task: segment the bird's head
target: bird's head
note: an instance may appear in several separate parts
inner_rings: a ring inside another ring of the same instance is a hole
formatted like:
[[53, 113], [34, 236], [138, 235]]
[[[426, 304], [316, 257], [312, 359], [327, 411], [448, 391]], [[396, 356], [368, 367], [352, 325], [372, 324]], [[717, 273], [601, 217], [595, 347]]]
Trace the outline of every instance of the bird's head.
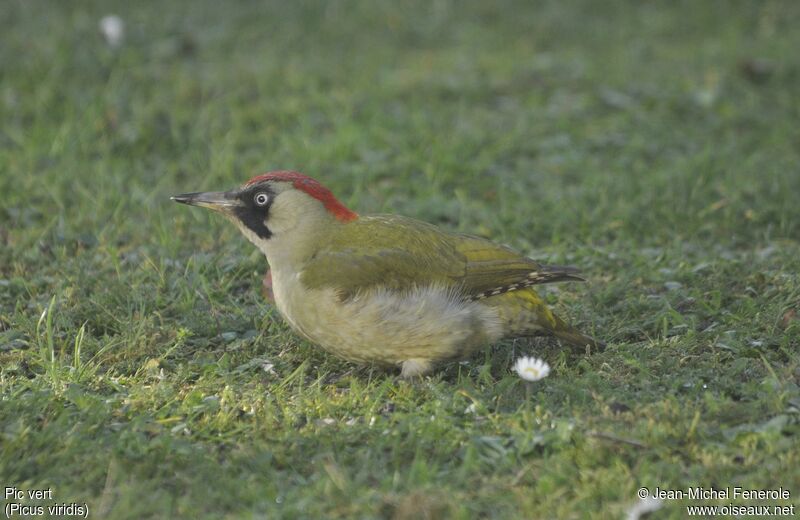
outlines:
[[329, 226], [358, 219], [357, 214], [350, 210], [335, 198], [331, 191], [314, 179], [300, 173], [291, 171], [274, 171], [254, 177], [238, 188], [225, 192], [203, 192], [182, 194], [172, 197], [176, 202], [208, 208], [221, 213], [235, 224], [245, 236], [269, 257], [274, 251], [284, 249], [290, 244], [314, 239]]

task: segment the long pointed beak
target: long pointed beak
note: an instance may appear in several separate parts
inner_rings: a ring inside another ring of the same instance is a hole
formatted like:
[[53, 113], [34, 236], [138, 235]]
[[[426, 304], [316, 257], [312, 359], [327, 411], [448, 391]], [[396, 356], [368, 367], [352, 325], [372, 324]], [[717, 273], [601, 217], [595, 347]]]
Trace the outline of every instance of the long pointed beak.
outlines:
[[239, 205], [239, 200], [227, 192], [198, 192], [196, 193], [190, 193], [173, 196], [170, 199], [183, 204], [205, 207], [217, 211], [224, 212], [228, 212], [234, 207]]

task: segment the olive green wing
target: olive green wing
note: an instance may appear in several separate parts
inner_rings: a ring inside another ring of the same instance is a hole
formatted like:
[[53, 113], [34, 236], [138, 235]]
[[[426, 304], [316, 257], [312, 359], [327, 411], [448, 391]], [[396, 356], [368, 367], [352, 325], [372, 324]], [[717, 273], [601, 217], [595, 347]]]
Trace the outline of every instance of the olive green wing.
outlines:
[[345, 298], [351, 297], [362, 291], [380, 287], [390, 290], [403, 291], [422, 286], [434, 284], [462, 293], [466, 299], [478, 299], [540, 283], [578, 278], [574, 269], [544, 266], [508, 248], [479, 237], [447, 232], [429, 224], [399, 216], [376, 216], [363, 218], [344, 226], [322, 244], [319, 251], [301, 270], [301, 280], [308, 288], [334, 288]]
[[346, 298], [368, 289], [380, 288], [401, 291], [436, 283], [444, 287], [456, 287], [458, 281], [466, 274], [464, 257], [455, 249], [445, 233], [430, 224], [396, 216], [368, 216], [343, 225], [325, 239], [312, 259], [303, 265], [300, 276], [303, 284], [310, 288], [333, 288]]
[[416, 287], [437, 284], [447, 287], [453, 283], [444, 263], [435, 258], [421, 259], [407, 251], [393, 248], [368, 252], [347, 250], [340, 252], [329, 252], [319, 255], [302, 270], [301, 279], [304, 285], [310, 288], [334, 288], [346, 299], [366, 290], [381, 288], [393, 291], [406, 291]]

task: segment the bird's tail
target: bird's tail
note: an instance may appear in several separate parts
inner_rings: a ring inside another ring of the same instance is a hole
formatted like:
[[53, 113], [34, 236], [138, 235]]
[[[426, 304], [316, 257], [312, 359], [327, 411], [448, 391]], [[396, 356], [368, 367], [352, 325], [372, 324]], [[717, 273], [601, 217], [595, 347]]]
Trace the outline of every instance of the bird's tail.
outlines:
[[[605, 348], [605, 343], [580, 332], [568, 324], [555, 314], [548, 312], [549, 316], [547, 321], [551, 323], [552, 327], [549, 331], [558, 339], [575, 346], [588, 346], [602, 350]], [[573, 267], [566, 266], [542, 265], [538, 271], [541, 278], [537, 283], [548, 283], [566, 281], [584, 281], [586, 280], [578, 275], [579, 270]]]
[[496, 298], [490, 298], [483, 301], [497, 310], [508, 336], [525, 336], [552, 335], [569, 344], [577, 346], [589, 346], [600, 350], [606, 347], [604, 343], [578, 331], [550, 310], [544, 301], [532, 287], [513, 291]]
[[568, 324], [554, 313], [553, 316], [555, 322], [554, 326], [550, 331], [554, 336], [560, 340], [575, 346], [588, 346], [594, 349], [602, 350], [606, 347], [605, 343], [580, 332]]

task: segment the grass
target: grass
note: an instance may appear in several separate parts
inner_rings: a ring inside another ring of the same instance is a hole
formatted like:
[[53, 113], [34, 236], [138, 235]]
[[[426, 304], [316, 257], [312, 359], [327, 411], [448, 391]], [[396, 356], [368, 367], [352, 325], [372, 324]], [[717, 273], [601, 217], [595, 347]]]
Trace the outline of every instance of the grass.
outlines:
[[[718, 501], [787, 506], [800, 495], [800, 216], [799, 8], [795, 2], [628, 2], [458, 3], [358, 2], [255, 4], [6, 1], [0, 11], [0, 428], [0, 486], [53, 490], [53, 502], [86, 504], [93, 518], [177, 517], [618, 518], [635, 502], [638, 487], [684, 489], [693, 486], [791, 490], [791, 501]], [[547, 340], [505, 342], [414, 385], [399, 381], [390, 373], [337, 360], [296, 337], [259, 293], [265, 260], [221, 218], [170, 203], [172, 193], [231, 188], [257, 172], [294, 168], [319, 178], [359, 212], [398, 212], [454, 229], [489, 236], [543, 260], [580, 266], [591, 282], [548, 288], [547, 301], [581, 328], [609, 342], [606, 352], [585, 356]], [[509, 369], [517, 356], [533, 353], [553, 365], [552, 375], [528, 389]], [[97, 20], [113, 11], [127, 22], [126, 42], [117, 49], [104, 44]], [[718, 502], [667, 500], [653, 518], [684, 518], [686, 505]]]

